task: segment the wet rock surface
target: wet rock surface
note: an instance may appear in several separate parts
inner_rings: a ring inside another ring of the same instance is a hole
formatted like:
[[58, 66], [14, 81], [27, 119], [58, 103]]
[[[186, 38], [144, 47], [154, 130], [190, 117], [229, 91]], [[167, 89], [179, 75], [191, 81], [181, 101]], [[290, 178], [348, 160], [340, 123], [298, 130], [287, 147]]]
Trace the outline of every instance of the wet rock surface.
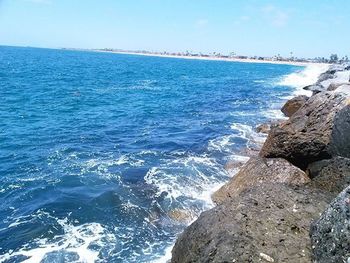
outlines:
[[314, 95], [321, 92], [327, 90], [324, 87], [318, 84], [313, 84], [315, 85], [310, 85], [303, 88], [305, 90], [313, 91], [312, 92], [313, 96]]
[[308, 97], [303, 95], [302, 96], [298, 96], [294, 98], [287, 101], [284, 105], [281, 110], [285, 115], [285, 116], [290, 117], [305, 104], [308, 99]]
[[256, 131], [259, 133], [263, 133], [268, 134], [271, 128], [271, 125], [266, 123], [265, 124], [261, 124], [256, 127]]

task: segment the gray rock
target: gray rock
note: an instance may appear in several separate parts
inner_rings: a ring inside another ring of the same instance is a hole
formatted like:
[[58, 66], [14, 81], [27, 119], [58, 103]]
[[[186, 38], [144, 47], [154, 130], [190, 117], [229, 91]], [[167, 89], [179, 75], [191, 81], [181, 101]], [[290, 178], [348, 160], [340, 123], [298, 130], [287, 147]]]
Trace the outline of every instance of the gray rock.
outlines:
[[318, 79], [317, 84], [318, 84], [326, 80], [332, 79], [335, 78], [335, 75], [334, 75], [336, 71], [334, 70], [330, 70], [326, 72], [321, 74]]
[[290, 117], [298, 110], [303, 106], [308, 99], [308, 97], [304, 95], [300, 95], [287, 101], [284, 105], [281, 110], [285, 115], [285, 116]]
[[312, 180], [310, 186], [320, 189], [325, 192], [329, 193], [332, 198], [334, 198], [345, 188], [350, 185], [350, 159], [341, 157], [337, 157], [327, 160], [323, 160], [310, 164], [307, 169], [307, 173]]
[[328, 207], [318, 220], [312, 224], [310, 233], [311, 237], [313, 252], [313, 261], [319, 263], [334, 263], [347, 262], [350, 255], [350, 187], [347, 187]]
[[268, 122], [260, 124], [255, 127], [256, 132], [261, 133], [268, 134], [271, 129], [271, 127], [273, 127], [277, 126], [284, 121], [280, 119], [281, 120], [272, 120]]
[[231, 198], [235, 198], [243, 191], [248, 188], [255, 187], [263, 183], [269, 182], [270, 183], [284, 183], [294, 185], [302, 185], [310, 181], [309, 177], [304, 172], [287, 161], [287, 160], [279, 158], [266, 158], [256, 157], [250, 159], [231, 180], [212, 195], [213, 201], [217, 204], [221, 204]]
[[350, 105], [348, 105], [345, 107], [336, 115], [334, 123], [334, 127], [332, 131], [331, 138], [331, 150], [333, 154], [333, 155], [337, 155], [346, 157], [350, 158]]
[[309, 234], [310, 223], [313, 219], [317, 218], [327, 205], [328, 200], [322, 193], [310, 188], [295, 188], [281, 184], [263, 184], [258, 187], [252, 188], [241, 193], [238, 198], [232, 199], [210, 210], [205, 212], [180, 235], [172, 251], [172, 263], [200, 262], [261, 262], [265, 254], [276, 262], [297, 262], [302, 263], [311, 261], [311, 250]]
[[[331, 158], [335, 152], [344, 152], [335, 146], [340, 142], [344, 145], [350, 144], [350, 135], [339, 139], [339, 134], [346, 134], [346, 130], [347, 124], [350, 120], [347, 116], [347, 111], [341, 114], [342, 117], [338, 117], [335, 125], [335, 117], [348, 103], [349, 95], [341, 92], [322, 92], [311, 97], [290, 119], [276, 127], [272, 128], [260, 152], [260, 156], [271, 158], [284, 158], [303, 170], [311, 163], [319, 160]], [[338, 127], [332, 135], [334, 125]]]
[[350, 85], [350, 83], [346, 82], [348, 83], [331, 83], [327, 89], [329, 91], [333, 91], [344, 85]]
[[263, 123], [265, 124], [261, 124], [256, 127], [256, 131], [259, 133], [263, 133], [268, 134], [269, 130], [270, 132], [271, 126], [271, 125], [267, 123]]
[[303, 88], [305, 90], [307, 90], [312, 91], [313, 95], [314, 95], [321, 92], [326, 90], [325, 87], [322, 86], [318, 84], [313, 84], [315, 85], [310, 85]]
[[339, 71], [334, 74], [334, 78], [325, 80], [319, 83], [319, 85], [323, 86], [325, 89], [329, 89], [331, 85], [346, 83], [349, 81], [350, 75], [350, 71]]

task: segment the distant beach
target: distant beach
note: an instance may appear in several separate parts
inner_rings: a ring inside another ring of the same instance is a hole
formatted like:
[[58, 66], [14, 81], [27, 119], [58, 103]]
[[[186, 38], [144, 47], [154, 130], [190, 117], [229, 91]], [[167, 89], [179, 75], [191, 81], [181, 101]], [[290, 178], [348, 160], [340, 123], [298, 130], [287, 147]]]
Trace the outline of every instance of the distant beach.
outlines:
[[254, 63], [272, 64], [291, 65], [297, 66], [320, 65], [330, 65], [326, 63], [307, 62], [309, 61], [302, 62], [296, 61], [288, 61], [282, 60], [284, 61], [274, 60], [263, 60], [248, 58], [225, 57], [205, 56], [178, 55], [163, 54], [157, 53], [136, 52], [128, 51], [115, 51], [95, 49], [93, 50], [89, 50], [87, 51], [100, 52], [110, 53], [123, 54], [133, 55], [146, 56], [157, 57], [172, 58], [185, 59], [198, 60], [221, 61], [233, 62]]

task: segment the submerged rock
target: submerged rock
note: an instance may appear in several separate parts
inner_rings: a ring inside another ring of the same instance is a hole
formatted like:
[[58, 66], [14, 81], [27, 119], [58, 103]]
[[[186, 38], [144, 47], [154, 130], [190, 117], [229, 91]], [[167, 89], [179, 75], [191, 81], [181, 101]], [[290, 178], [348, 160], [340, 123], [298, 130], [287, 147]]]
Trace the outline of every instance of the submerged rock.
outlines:
[[271, 126], [271, 125], [267, 123], [263, 123], [265, 124], [261, 124], [256, 127], [256, 131], [259, 133], [263, 133], [268, 134], [269, 130], [270, 132]]
[[272, 129], [260, 152], [261, 157], [278, 158], [285, 158], [295, 165], [304, 170], [310, 163], [324, 159], [329, 159], [334, 154], [342, 151], [335, 146], [340, 142], [345, 145], [350, 144], [350, 136], [346, 136], [340, 139], [338, 134], [332, 134], [334, 126], [337, 133], [344, 134], [347, 132], [345, 128], [350, 120], [347, 111], [336, 118], [338, 112], [345, 108], [348, 102], [350, 96], [343, 92], [336, 91], [332, 92], [322, 92], [313, 96], [287, 121]]
[[189, 211], [182, 209], [177, 208], [177, 209], [170, 210], [168, 213], [169, 218], [170, 218], [175, 221], [177, 221], [183, 223], [188, 223], [192, 221], [193, 220], [193, 216]]
[[313, 223], [311, 227], [311, 237], [313, 252], [313, 261], [319, 263], [332, 263], [349, 262], [350, 254], [350, 187], [347, 187], [344, 191], [340, 193], [338, 197], [331, 203], [327, 209], [316, 222]]
[[287, 101], [284, 105], [281, 110], [285, 115], [285, 116], [290, 117], [298, 110], [303, 106], [308, 99], [308, 97], [304, 95], [301, 95]]
[[295, 185], [301, 185], [310, 181], [307, 175], [301, 170], [284, 159], [278, 158], [267, 159], [267, 158], [256, 157], [250, 159], [231, 180], [212, 195], [212, 200], [217, 204], [221, 204], [228, 199], [237, 197], [241, 192], [248, 188], [258, 186], [259, 184], [267, 182], [272, 183], [285, 183]]
[[285, 120], [283, 119], [277, 119], [279, 120], [274, 120], [264, 123], [260, 124], [255, 127], [256, 132], [266, 134], [268, 134], [272, 127], [278, 126], [280, 124]]
[[281, 184], [272, 184], [266, 183], [240, 193], [239, 198], [233, 198], [214, 208], [205, 212], [180, 235], [172, 251], [172, 263], [200, 262], [260, 262], [268, 259], [272, 262], [311, 262], [311, 250], [309, 234], [310, 222], [317, 217], [325, 209], [328, 199], [318, 190], [304, 187], [298, 188]]

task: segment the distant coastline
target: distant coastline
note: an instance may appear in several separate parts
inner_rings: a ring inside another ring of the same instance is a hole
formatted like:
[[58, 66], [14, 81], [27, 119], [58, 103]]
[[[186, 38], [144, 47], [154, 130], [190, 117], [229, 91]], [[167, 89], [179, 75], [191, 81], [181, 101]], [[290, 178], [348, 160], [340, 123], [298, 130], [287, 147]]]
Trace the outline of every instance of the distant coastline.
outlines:
[[301, 66], [314, 65], [312, 64], [323, 65], [329, 65], [329, 63], [325, 63], [308, 60], [299, 61], [293, 60], [285, 60], [287, 59], [280, 60], [272, 58], [264, 57], [259, 57], [255, 58], [243, 56], [235, 56], [229, 57], [231, 56], [217, 55], [199, 55], [197, 54], [175, 53], [140, 51], [135, 51], [107, 49], [71, 49], [63, 48], [66, 50], [70, 50], [87, 51], [108, 53], [123, 54], [134, 55], [155, 57], [174, 58], [182, 59], [201, 60], [217, 61], [238, 62], [248, 63], [277, 64], [288, 65]]

